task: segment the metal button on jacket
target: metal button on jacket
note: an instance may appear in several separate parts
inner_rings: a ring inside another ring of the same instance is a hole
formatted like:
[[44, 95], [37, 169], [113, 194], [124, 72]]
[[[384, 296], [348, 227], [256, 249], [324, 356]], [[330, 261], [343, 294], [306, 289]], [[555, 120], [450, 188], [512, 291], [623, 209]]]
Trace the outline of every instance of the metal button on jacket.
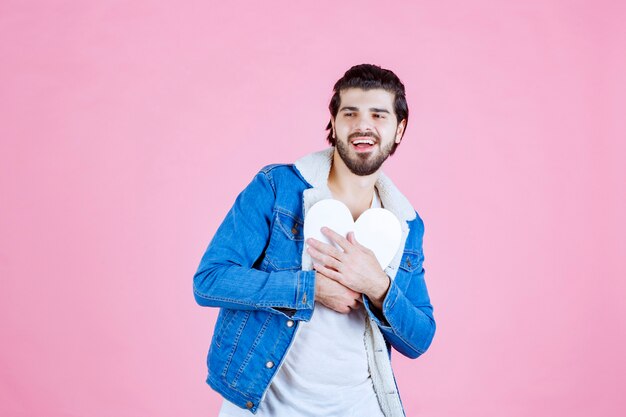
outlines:
[[287, 327], [293, 327], [294, 325], [294, 321], [292, 320], [288, 320], [286, 323]]
[[255, 405], [250, 401], [249, 400], [246, 404], [246, 406], [249, 410], [250, 409]]
[[269, 369], [274, 367], [274, 363], [272, 361], [268, 361], [265, 365], [267, 369], [268, 368]]

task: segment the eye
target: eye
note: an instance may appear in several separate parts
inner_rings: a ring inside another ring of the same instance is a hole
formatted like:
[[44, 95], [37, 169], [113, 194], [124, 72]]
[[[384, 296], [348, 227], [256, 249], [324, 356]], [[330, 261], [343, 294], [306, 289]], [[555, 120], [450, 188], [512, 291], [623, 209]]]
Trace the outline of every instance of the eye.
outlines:
[[374, 113], [373, 116], [374, 118], [383, 119], [385, 118], [384, 115], [378, 113]]
[[353, 113], [351, 112], [345, 112], [344, 115], [346, 117], [352, 117], [353, 115]]

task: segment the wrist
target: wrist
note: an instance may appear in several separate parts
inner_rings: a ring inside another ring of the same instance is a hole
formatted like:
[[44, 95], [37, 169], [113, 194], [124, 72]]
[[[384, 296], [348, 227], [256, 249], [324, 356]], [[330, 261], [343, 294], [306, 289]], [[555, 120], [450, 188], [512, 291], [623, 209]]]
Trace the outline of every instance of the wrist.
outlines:
[[381, 280], [381, 285], [374, 291], [370, 294], [368, 296], [373, 305], [380, 310], [382, 310], [382, 305], [390, 287], [391, 281], [387, 274], [384, 274], [384, 279]]
[[320, 292], [321, 279], [320, 281], [318, 274], [320, 274], [316, 271], [315, 270], [314, 277], [314, 301], [319, 301], [319, 295], [321, 291]]

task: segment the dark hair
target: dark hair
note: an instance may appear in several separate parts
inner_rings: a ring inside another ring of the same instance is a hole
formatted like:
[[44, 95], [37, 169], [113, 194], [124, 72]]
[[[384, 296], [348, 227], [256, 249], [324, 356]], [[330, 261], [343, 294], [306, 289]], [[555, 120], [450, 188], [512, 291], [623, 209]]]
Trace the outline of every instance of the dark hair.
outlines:
[[[398, 77], [390, 70], [384, 69], [379, 66], [370, 64], [361, 64], [352, 67], [336, 82], [333, 88], [334, 93], [329, 104], [329, 109], [333, 119], [337, 115], [340, 103], [340, 91], [350, 88], [359, 88], [364, 90], [377, 89], [383, 89], [394, 94], [394, 110], [398, 123], [405, 119], [405, 132], [409, 114], [405, 93], [405, 87]], [[327, 139], [331, 146], [335, 146], [335, 140], [332, 136], [332, 124], [330, 120], [326, 128], [328, 131]], [[398, 144], [395, 142], [390, 154], [393, 154]]]

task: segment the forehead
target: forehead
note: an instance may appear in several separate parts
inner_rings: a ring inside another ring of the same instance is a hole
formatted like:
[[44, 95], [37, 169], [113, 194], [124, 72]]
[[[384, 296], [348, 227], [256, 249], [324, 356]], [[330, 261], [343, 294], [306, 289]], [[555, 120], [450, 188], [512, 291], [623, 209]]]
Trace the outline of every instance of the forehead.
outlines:
[[340, 110], [342, 106], [359, 107], [370, 107], [385, 108], [391, 111], [393, 110], [394, 94], [382, 89], [373, 89], [365, 90], [358, 88], [349, 88], [340, 91]]

